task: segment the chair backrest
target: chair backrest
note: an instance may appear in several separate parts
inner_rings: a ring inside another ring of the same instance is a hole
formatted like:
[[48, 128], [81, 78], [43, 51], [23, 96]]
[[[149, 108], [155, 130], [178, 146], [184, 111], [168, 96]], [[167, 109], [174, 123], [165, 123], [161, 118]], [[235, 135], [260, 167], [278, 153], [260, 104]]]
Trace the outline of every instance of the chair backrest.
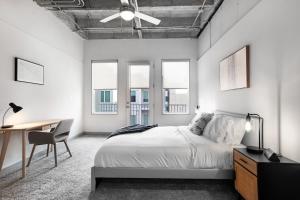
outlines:
[[74, 120], [72, 119], [65, 119], [67, 120], [63, 120], [59, 123], [54, 131], [54, 136], [56, 136], [62, 134], [69, 134], [70, 130]]

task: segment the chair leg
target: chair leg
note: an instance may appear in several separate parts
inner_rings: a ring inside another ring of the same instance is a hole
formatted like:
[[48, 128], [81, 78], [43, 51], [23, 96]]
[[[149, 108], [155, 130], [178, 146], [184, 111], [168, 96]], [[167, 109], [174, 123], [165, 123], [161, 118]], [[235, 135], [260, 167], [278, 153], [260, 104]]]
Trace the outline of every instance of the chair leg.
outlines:
[[57, 167], [57, 153], [56, 144], [53, 144], [54, 148], [54, 153], [55, 163], [55, 167]]
[[72, 155], [68, 146], [66, 140], [63, 141], [65, 145], [67, 150], [69, 153], [70, 157], [72, 157]]
[[36, 144], [34, 144], [28, 161], [27, 167], [29, 167], [31, 161], [36, 147]]
[[50, 144], [47, 144], [47, 155], [46, 155], [48, 158], [49, 152]]

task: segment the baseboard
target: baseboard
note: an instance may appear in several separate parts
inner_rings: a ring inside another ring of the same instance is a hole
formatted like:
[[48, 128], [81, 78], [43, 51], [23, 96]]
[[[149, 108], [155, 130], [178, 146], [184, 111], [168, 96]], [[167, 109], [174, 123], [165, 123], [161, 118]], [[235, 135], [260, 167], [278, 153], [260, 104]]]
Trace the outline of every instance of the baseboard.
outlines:
[[73, 136], [69, 136], [68, 140], [72, 140], [77, 138], [85, 134], [83, 133], [85, 132], [82, 132], [78, 134]]

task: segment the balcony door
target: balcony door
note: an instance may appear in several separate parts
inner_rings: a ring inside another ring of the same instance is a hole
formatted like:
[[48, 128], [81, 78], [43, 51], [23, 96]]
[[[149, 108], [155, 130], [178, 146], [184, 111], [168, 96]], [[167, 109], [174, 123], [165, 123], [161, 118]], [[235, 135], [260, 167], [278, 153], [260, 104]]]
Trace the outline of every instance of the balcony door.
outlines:
[[148, 125], [153, 123], [153, 105], [152, 101], [153, 97], [153, 88], [151, 72], [151, 65], [147, 63], [132, 63], [128, 65], [129, 78], [128, 76], [129, 84], [128, 84], [127, 111], [127, 119], [128, 125], [133, 125], [137, 124]]

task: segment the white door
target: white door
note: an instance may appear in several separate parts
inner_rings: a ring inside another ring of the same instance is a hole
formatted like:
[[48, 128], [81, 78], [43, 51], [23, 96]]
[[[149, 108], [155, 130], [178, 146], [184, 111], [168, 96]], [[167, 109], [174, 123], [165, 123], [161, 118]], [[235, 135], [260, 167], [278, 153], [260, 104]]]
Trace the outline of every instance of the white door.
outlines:
[[154, 100], [153, 93], [153, 76], [151, 76], [153, 69], [150, 64], [146, 62], [142, 62], [136, 63], [133, 62], [128, 65], [128, 83], [127, 102], [126, 106], [127, 110], [127, 124], [130, 125], [141, 124], [146, 125], [153, 124], [153, 98]]

